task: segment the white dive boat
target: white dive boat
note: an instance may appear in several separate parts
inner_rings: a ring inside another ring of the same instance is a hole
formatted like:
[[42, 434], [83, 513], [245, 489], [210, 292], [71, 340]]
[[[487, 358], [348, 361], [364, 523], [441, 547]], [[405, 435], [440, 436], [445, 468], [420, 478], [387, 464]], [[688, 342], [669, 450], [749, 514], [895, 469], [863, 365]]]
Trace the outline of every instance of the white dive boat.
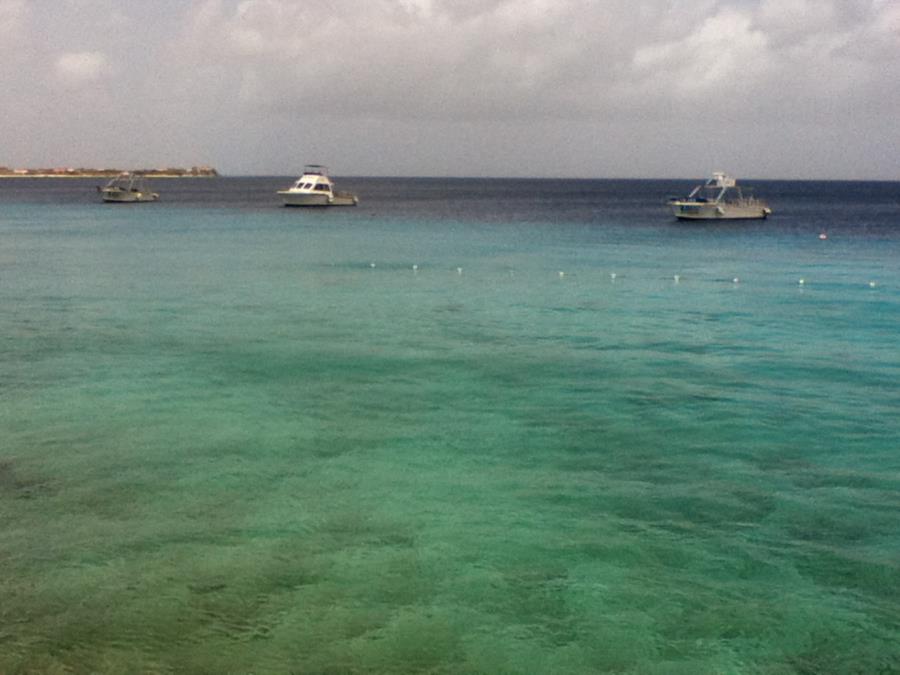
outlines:
[[721, 219], [763, 219], [772, 213], [767, 203], [752, 196], [745, 196], [735, 179], [721, 172], [715, 172], [710, 179], [698, 186], [685, 198], [673, 198], [669, 202], [674, 214], [678, 219], [689, 220]]
[[104, 202], [115, 203], [130, 203], [156, 201], [159, 197], [158, 193], [153, 192], [146, 187], [143, 176], [137, 173], [129, 172], [124, 172], [119, 174], [102, 188], [98, 188]]
[[285, 206], [354, 206], [358, 204], [357, 196], [348, 192], [342, 192], [334, 190], [334, 184], [328, 176], [327, 168], [320, 165], [306, 165], [302, 174], [289, 189], [277, 191], [282, 198]]

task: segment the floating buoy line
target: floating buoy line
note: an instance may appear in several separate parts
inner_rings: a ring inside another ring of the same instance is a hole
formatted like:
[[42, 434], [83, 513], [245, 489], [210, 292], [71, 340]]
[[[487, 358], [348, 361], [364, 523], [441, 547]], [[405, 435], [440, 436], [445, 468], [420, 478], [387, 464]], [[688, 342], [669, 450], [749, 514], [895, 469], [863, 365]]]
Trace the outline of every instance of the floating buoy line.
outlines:
[[[733, 286], [738, 286], [742, 284], [742, 279], [737, 276], [726, 279], [717, 279], [713, 278], [712, 281], [728, 281]], [[676, 273], [669, 277], [677, 286], [683, 281], [683, 275]], [[796, 279], [796, 285], [801, 288], [807, 287], [808, 283], [806, 277], [801, 277]], [[611, 283], [615, 283], [621, 278], [617, 272], [609, 272], [608, 277]], [[556, 273], [558, 279], [567, 279], [568, 273], [564, 270], [558, 270]], [[875, 289], [879, 287], [879, 283], [874, 280], [870, 280], [866, 282], [868, 288]], [[420, 270], [419, 264], [415, 263], [410, 265], [407, 269], [411, 269], [414, 274], [418, 274]], [[453, 268], [458, 276], [462, 276], [464, 267], [460, 266]], [[378, 265], [374, 260], [367, 265], [371, 269], [377, 269]], [[508, 276], [511, 278], [515, 276], [516, 270], [508, 269]], [[396, 268], [396, 265], [389, 265], [387, 269]], [[695, 280], [703, 280], [697, 277], [694, 277]]]

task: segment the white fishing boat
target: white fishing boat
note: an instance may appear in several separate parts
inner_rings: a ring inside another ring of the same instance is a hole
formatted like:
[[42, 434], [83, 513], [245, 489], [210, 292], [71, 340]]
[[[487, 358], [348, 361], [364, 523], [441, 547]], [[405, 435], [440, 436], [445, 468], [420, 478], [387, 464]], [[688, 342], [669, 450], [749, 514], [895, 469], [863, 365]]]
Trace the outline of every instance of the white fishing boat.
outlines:
[[122, 172], [108, 182], [106, 186], [98, 189], [104, 202], [115, 203], [131, 203], [157, 201], [159, 197], [158, 193], [152, 191], [148, 188], [142, 175], [134, 172]]
[[302, 174], [290, 188], [278, 191], [284, 202], [284, 206], [354, 206], [358, 204], [358, 197], [350, 192], [335, 191], [333, 183], [329, 177], [327, 168], [320, 165], [306, 165]]
[[705, 183], [698, 185], [686, 198], [673, 198], [669, 202], [674, 214], [678, 219], [689, 220], [763, 219], [772, 213], [767, 203], [751, 195], [745, 195], [735, 179], [721, 172], [715, 172]]

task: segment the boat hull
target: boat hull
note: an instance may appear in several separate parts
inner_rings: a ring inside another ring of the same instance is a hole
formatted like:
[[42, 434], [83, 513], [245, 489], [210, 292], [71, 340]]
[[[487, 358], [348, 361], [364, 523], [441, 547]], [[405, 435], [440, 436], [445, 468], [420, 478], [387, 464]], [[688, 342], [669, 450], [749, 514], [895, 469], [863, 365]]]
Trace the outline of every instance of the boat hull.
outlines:
[[281, 196], [285, 206], [298, 207], [352, 206], [355, 206], [358, 202], [357, 198], [352, 195], [343, 195], [339, 194], [331, 196], [325, 193], [316, 193], [285, 190], [277, 192]]
[[280, 191], [277, 193], [281, 196], [285, 206], [329, 206], [328, 194], [319, 194], [307, 192]]
[[680, 220], [725, 220], [766, 219], [771, 212], [768, 207], [758, 204], [744, 204], [703, 202], [676, 201], [671, 203], [673, 214]]
[[334, 206], [356, 206], [358, 203], [358, 199], [355, 195], [347, 193], [346, 194], [340, 193], [335, 193], [332, 198], [329, 205]]
[[145, 192], [114, 189], [105, 189], [101, 191], [101, 199], [107, 203], [137, 203], [158, 201], [158, 194]]

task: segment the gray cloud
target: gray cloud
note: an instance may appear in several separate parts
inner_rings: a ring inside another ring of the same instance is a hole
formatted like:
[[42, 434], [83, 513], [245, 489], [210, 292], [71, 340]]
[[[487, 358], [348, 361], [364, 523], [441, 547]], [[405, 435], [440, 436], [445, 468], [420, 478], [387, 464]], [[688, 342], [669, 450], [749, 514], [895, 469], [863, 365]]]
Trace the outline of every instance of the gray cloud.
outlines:
[[[287, 0], [174, 2], [147, 3], [70, 0], [48, 33], [37, 30], [48, 15], [20, 1], [0, 0], [0, 21], [16, 53], [33, 50], [27, 68], [0, 66], [0, 78], [14, 85], [26, 77], [48, 84], [27, 96], [33, 105], [46, 105], [50, 99], [78, 104], [78, 92], [65, 89], [47, 73], [68, 59], [70, 78], [92, 83], [111, 116], [134, 116], [153, 126], [145, 156], [192, 152], [231, 171], [288, 171], [306, 160], [338, 158], [345, 172], [454, 174], [473, 172], [518, 174], [536, 171], [541, 158], [554, 157], [553, 171], [563, 175], [697, 175], [725, 162], [744, 175], [898, 177], [896, 108], [900, 105], [900, 4], [886, 0], [483, 0], [325, 0], [315, 3]], [[115, 91], [103, 87], [100, 66], [85, 55], [106, 55], [107, 65], [134, 75]], [[98, 141], [111, 161], [128, 150], [114, 140]], [[79, 127], [70, 120], [63, 126], [75, 133]]]

